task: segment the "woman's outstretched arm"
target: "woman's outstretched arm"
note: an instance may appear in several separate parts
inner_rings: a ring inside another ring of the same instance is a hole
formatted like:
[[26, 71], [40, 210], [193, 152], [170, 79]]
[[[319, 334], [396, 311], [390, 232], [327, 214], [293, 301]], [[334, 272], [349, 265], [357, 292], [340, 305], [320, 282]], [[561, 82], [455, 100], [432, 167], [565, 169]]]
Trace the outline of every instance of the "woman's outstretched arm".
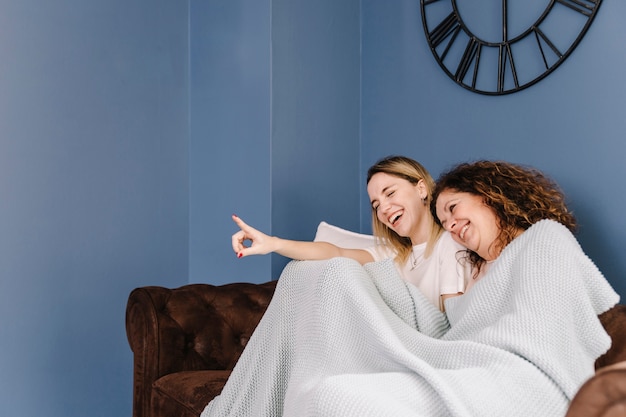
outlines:
[[[374, 261], [372, 256], [368, 251], [360, 249], [350, 249], [342, 248], [327, 242], [313, 242], [289, 240], [267, 235], [248, 225], [238, 216], [233, 215], [232, 218], [236, 225], [241, 229], [232, 236], [232, 248], [239, 258], [251, 255], [262, 255], [274, 252], [291, 259], [302, 260], [318, 260], [329, 259], [335, 257], [345, 257], [353, 259], [362, 264]], [[249, 246], [246, 246], [246, 242], [250, 242]]]

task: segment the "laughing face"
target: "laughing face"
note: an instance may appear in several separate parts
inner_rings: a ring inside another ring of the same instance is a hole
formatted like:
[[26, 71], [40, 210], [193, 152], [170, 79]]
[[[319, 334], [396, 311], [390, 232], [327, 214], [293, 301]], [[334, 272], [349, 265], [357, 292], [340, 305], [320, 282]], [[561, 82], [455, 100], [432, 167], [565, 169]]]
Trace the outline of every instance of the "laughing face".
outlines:
[[379, 221], [402, 237], [409, 237], [413, 245], [427, 241], [430, 228], [425, 226], [430, 218], [430, 214], [422, 199], [427, 197], [427, 190], [423, 180], [414, 184], [405, 179], [380, 172], [373, 175], [368, 184], [367, 189], [371, 204]]
[[494, 260], [498, 255], [495, 243], [500, 233], [498, 225], [498, 220], [493, 210], [484, 203], [482, 197], [469, 193], [446, 190], [439, 194], [436, 203], [436, 213], [444, 229], [450, 232], [454, 240], [474, 252], [487, 261]]

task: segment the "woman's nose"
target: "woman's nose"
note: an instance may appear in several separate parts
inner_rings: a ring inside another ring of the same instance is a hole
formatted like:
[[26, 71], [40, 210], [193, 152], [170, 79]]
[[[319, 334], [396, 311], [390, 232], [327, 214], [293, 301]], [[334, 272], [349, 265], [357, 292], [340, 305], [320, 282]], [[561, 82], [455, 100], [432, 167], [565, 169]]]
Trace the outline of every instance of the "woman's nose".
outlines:
[[384, 202], [382, 204], [383, 213], [385, 213], [389, 212], [392, 208], [393, 205], [388, 201]]

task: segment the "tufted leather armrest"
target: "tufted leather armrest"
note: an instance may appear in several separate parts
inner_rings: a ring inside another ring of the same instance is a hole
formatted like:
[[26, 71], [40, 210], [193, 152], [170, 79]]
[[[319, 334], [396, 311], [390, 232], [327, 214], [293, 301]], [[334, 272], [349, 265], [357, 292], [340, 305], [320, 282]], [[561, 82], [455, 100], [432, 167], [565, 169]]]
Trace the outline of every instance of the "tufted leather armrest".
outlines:
[[232, 370], [270, 301], [276, 285], [276, 280], [262, 284], [238, 283], [215, 286], [207, 284], [193, 284], [174, 289], [153, 286], [134, 289], [129, 296], [126, 313], [126, 328], [128, 340], [134, 355], [133, 416], [146, 416], [150, 407], [151, 390], [155, 381], [161, 377], [175, 372], [199, 370]]
[[573, 399], [567, 412], [566, 417], [618, 417], [626, 415], [626, 361], [604, 367], [598, 370], [595, 375], [584, 384]]
[[595, 367], [597, 370], [607, 366], [626, 361], [626, 305], [622, 304], [618, 304], [598, 317], [612, 340], [612, 345], [610, 350], [596, 360]]
[[626, 415], [626, 305], [618, 304], [606, 312], [600, 315], [599, 318], [612, 340], [612, 344], [609, 350], [595, 362], [596, 373], [582, 386], [573, 399], [565, 417], [616, 417]]

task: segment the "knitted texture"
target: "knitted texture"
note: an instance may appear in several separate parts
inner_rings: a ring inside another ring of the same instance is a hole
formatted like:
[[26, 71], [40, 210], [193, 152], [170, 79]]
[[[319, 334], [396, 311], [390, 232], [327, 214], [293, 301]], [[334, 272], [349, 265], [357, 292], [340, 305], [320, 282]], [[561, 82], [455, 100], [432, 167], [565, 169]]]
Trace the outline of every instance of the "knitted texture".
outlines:
[[391, 260], [363, 266], [349, 259], [337, 258], [326, 261], [292, 261], [284, 270], [269, 308], [249, 342], [224, 389], [203, 411], [202, 417], [233, 416], [345, 417], [462, 416], [563, 416], [571, 397], [594, 370], [594, 360], [610, 347], [610, 340], [596, 316], [617, 303], [618, 297], [566, 228], [556, 222], [545, 220], [533, 226], [507, 246], [485, 276], [467, 294], [446, 301], [447, 316], [440, 312], [415, 288], [400, 279]]

